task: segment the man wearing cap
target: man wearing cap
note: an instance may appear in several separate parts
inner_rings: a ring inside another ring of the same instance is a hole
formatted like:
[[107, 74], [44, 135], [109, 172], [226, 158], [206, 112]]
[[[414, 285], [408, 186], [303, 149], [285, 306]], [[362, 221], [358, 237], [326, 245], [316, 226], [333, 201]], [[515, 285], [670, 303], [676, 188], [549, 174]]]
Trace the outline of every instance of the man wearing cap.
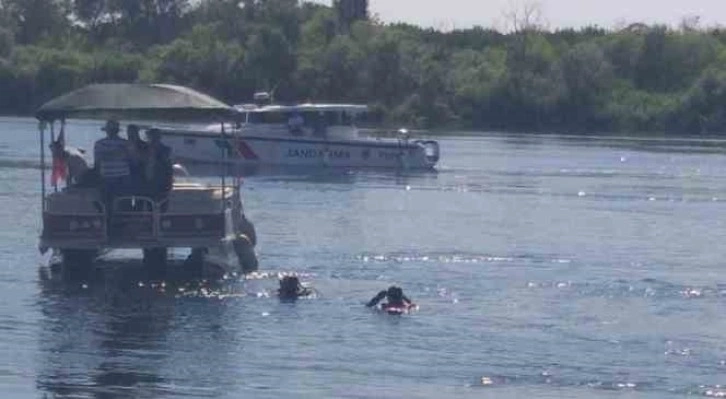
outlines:
[[125, 194], [129, 184], [130, 174], [130, 163], [131, 159], [128, 141], [118, 136], [120, 128], [118, 121], [112, 120], [108, 120], [102, 130], [106, 132], [106, 137], [97, 141], [94, 145], [94, 167], [97, 171], [101, 182], [101, 191], [106, 207], [110, 211], [112, 202], [115, 196], [121, 195]]

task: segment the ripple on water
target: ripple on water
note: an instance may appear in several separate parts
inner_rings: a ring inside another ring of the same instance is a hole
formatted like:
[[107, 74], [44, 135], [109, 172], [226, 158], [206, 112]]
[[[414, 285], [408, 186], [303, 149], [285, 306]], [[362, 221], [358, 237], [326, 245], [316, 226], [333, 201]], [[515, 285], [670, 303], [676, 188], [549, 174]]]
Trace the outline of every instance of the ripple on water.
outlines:
[[489, 388], [493, 388], [516, 385], [541, 386], [545, 385], [563, 388], [566, 387], [583, 387], [595, 390], [620, 391], [633, 391], [656, 388], [656, 384], [645, 382], [636, 382], [625, 380], [574, 380], [566, 376], [558, 376], [546, 370], [537, 374], [508, 376], [506, 375], [496, 375], [482, 376], [476, 384], [471, 384], [472, 387], [476, 386]]
[[689, 392], [689, 394], [693, 394], [700, 395], [705, 397], [720, 398], [726, 398], [726, 387], [719, 385], [707, 386], [709, 385], [702, 385], [696, 390]]
[[366, 263], [386, 263], [390, 262], [397, 263], [417, 262], [421, 263], [441, 263], [482, 264], [523, 262], [530, 263], [544, 263], [569, 264], [573, 260], [563, 258], [539, 255], [535, 254], [529, 255], [505, 256], [500, 256], [488, 254], [446, 253], [415, 253], [417, 254], [403, 253], [373, 254], [360, 254], [355, 257], [356, 260]]
[[624, 280], [603, 281], [597, 282], [557, 281], [527, 281], [526, 287], [532, 289], [571, 289], [583, 296], [589, 296], [613, 298], [628, 298], [637, 297], [657, 299], [683, 299], [726, 298], [726, 291], [720, 285], [708, 286], [695, 286], [683, 285], [650, 279], [643, 279], [634, 281]]

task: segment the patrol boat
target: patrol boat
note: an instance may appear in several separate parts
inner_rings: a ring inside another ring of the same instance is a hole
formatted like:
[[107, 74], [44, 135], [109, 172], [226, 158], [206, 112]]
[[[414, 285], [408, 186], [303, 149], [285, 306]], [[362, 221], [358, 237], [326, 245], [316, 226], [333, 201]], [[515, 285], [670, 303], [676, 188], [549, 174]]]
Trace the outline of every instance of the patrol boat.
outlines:
[[226, 162], [241, 166], [266, 166], [339, 167], [365, 167], [421, 170], [433, 169], [439, 160], [440, 154], [439, 143], [433, 140], [414, 139], [406, 129], [398, 130], [393, 138], [374, 137], [362, 134], [357, 125], [359, 118], [369, 111], [366, 105], [310, 103], [291, 105], [271, 104], [268, 93], [257, 93], [255, 97], [255, 103], [236, 105], [237, 123], [224, 126], [217, 125], [182, 128], [172, 127], [162, 129], [163, 141], [171, 147], [177, 158], [183, 162], [206, 163], [216, 163], [220, 161], [220, 148], [225, 151]]

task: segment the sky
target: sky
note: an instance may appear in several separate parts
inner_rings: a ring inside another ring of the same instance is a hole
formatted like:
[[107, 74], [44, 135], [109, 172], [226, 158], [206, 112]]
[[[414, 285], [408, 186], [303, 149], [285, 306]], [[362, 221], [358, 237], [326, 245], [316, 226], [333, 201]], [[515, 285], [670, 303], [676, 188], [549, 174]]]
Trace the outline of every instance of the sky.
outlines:
[[[726, 0], [538, 0], [369, 0], [370, 10], [385, 22], [404, 22], [444, 30], [467, 28], [477, 25], [504, 30], [508, 29], [508, 19], [504, 16], [513, 10], [522, 9], [523, 5], [537, 3], [544, 21], [550, 29], [596, 25], [606, 28], [617, 28], [636, 22], [669, 24], [676, 27], [684, 17], [700, 17], [700, 26], [726, 25]], [[321, 3], [331, 4], [330, 0], [314, 0]]]

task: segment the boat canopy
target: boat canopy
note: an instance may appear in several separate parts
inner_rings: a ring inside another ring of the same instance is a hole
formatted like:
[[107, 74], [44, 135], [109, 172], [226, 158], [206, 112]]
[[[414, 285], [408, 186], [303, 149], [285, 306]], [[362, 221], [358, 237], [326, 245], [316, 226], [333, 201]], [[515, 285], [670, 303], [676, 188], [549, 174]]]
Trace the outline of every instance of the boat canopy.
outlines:
[[240, 112], [220, 101], [209, 96], [186, 87], [166, 84], [92, 84], [56, 98], [42, 105], [36, 112], [37, 119], [48, 122], [69, 118], [166, 121], [171, 122], [212, 121], [233, 120]]
[[270, 105], [258, 107], [254, 104], [246, 104], [236, 105], [237, 110], [241, 112], [264, 113], [278, 113], [311, 112], [344, 112], [354, 114], [358, 114], [367, 112], [369, 108], [365, 105], [349, 104], [317, 104], [305, 103], [307, 104], [289, 105]]

